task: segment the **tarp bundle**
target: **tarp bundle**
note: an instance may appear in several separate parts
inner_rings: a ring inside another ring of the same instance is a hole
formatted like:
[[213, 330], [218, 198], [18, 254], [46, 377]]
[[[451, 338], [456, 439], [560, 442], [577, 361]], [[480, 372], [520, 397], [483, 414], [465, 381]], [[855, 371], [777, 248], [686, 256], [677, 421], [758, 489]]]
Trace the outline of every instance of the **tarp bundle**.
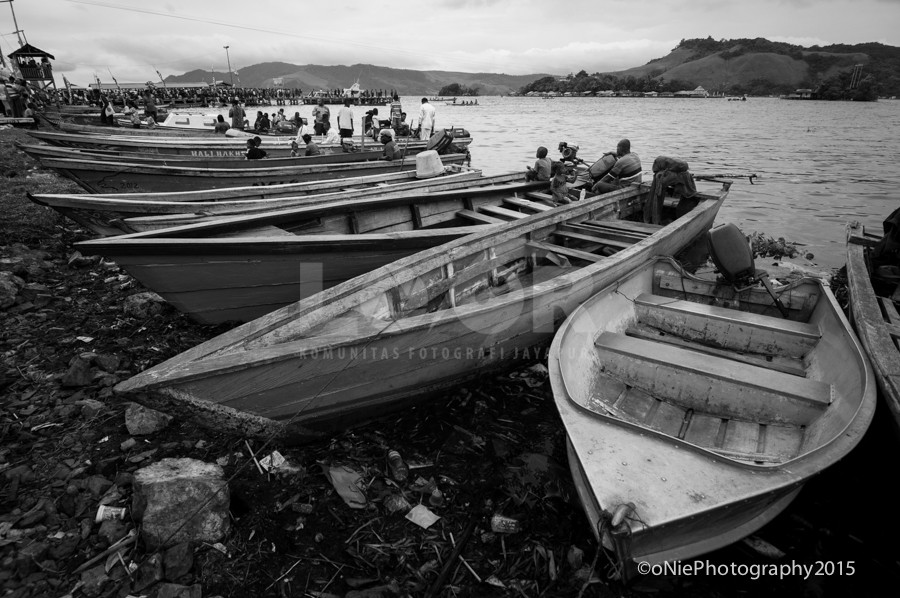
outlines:
[[662, 211], [663, 201], [667, 190], [671, 190], [672, 195], [686, 199], [694, 197], [697, 193], [696, 187], [687, 162], [679, 159], [665, 156], [659, 156], [654, 161], [652, 169], [654, 174], [649, 198], [644, 210], [644, 222], [658, 224], [662, 221]]

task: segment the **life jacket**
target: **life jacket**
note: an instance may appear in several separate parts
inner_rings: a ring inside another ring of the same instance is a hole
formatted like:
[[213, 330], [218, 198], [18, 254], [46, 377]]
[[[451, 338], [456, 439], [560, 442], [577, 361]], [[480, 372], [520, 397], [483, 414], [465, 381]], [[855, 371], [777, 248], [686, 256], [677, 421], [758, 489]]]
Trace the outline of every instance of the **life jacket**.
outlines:
[[598, 160], [588, 168], [588, 172], [593, 180], [597, 181], [604, 177], [613, 167], [617, 161], [617, 157], [611, 153], [605, 154]]

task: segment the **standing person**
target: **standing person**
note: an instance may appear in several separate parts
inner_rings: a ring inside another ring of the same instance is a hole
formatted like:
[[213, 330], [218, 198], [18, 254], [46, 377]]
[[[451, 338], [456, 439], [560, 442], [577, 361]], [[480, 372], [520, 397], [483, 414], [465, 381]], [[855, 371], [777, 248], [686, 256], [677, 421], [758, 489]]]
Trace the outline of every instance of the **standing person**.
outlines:
[[428, 99], [423, 97], [421, 101], [422, 104], [419, 115], [420, 140], [429, 140], [434, 129], [436, 110], [428, 101]]
[[156, 105], [156, 101], [153, 95], [151, 90], [145, 91], [144, 102], [144, 116], [152, 116], [154, 121], [158, 123], [158, 110]]
[[231, 119], [231, 128], [240, 130], [244, 130], [245, 126], [245, 113], [237, 97], [233, 97], [232, 106], [229, 111], [229, 116]]
[[337, 123], [341, 139], [348, 138], [352, 138], [354, 132], [353, 117], [353, 113], [350, 107], [352, 101], [348, 98], [345, 98], [343, 106], [338, 113], [337, 118]]
[[330, 111], [328, 107], [324, 105], [324, 101], [323, 98], [318, 98], [317, 103], [312, 112], [314, 119], [314, 130], [316, 135], [324, 135], [326, 132], [325, 125], [330, 119]]
[[605, 175], [591, 188], [594, 193], [607, 193], [627, 186], [634, 182], [641, 183], [642, 166], [639, 157], [631, 151], [630, 141], [622, 138], [617, 145], [616, 152], [617, 160], [610, 171]]
[[374, 117], [378, 114], [378, 108], [374, 108], [365, 112], [363, 127], [364, 131], [367, 135], [372, 131], [372, 137], [375, 138], [377, 131], [375, 131], [375, 121]]

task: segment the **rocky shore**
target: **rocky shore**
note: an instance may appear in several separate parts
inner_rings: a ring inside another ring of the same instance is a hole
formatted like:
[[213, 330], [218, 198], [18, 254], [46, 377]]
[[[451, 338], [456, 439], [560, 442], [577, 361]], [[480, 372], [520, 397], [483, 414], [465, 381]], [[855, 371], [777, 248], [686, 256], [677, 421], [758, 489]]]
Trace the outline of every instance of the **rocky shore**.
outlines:
[[[197, 422], [148, 409], [112, 390], [116, 383], [227, 329], [195, 325], [110, 262], [73, 252], [71, 243], [89, 236], [56, 213], [27, 201], [26, 192], [76, 192], [75, 185], [43, 170], [12, 146], [25, 132], [0, 130], [0, 207], [3, 213], [0, 261], [0, 597], [113, 597], [312, 596], [316, 597], [477, 596], [713, 596], [752, 595], [817, 596], [845, 594], [894, 595], [900, 569], [894, 543], [897, 521], [892, 493], [873, 482], [873, 464], [892, 442], [880, 428], [850, 458], [808, 485], [794, 505], [757, 535], [764, 543], [741, 543], [709, 556], [712, 563], [771, 563], [855, 560], [856, 576], [761, 578], [716, 575], [647, 577], [623, 587], [586, 525], [567, 467], [562, 430], [541, 361], [523, 362], [519, 370], [485, 378], [450, 393], [438, 404], [415, 408], [300, 447], [254, 441], [208, 430]], [[408, 470], [405, 474], [386, 459], [396, 449]]]

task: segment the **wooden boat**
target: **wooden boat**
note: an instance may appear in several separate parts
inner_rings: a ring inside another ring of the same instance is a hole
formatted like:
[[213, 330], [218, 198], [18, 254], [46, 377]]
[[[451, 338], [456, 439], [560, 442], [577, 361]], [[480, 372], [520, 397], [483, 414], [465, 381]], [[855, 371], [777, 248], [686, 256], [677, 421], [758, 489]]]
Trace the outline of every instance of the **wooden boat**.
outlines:
[[[96, 160], [43, 157], [40, 162], [44, 167], [53, 169], [74, 181], [87, 191], [94, 193], [144, 191], [155, 192], [200, 190], [259, 185], [268, 185], [332, 179], [340, 179], [416, 169], [416, 159], [407, 157], [399, 161], [378, 161], [268, 167], [266, 159], [249, 162], [250, 168], [196, 168], [173, 166], [160, 166], [149, 164], [129, 164]], [[439, 157], [443, 164], [462, 164], [470, 158], [465, 154], [447, 154]]]
[[[33, 131], [29, 133], [32, 137], [51, 145], [74, 148], [147, 154], [184, 155], [194, 157], [242, 157], [246, 150], [247, 135], [234, 137], [219, 136], [211, 137], [182, 137], [170, 135], [145, 135], [124, 133], [129, 129], [121, 128], [111, 135], [109, 128], [98, 127], [88, 132]], [[262, 138], [261, 146], [270, 158], [290, 156], [292, 136], [270, 136]], [[473, 141], [464, 128], [453, 129], [453, 145], [459, 148], [466, 148]], [[429, 142], [405, 137], [397, 141], [403, 149], [430, 149]], [[354, 147], [360, 150], [382, 150], [383, 146], [373, 140], [354, 139]], [[344, 153], [346, 149], [340, 144], [323, 144], [318, 145], [323, 153]], [[129, 131], [140, 131], [143, 129], [132, 129]]]
[[[35, 159], [54, 158], [84, 160], [101, 160], [105, 162], [159, 166], [174, 166], [192, 168], [218, 168], [245, 169], [258, 166], [256, 161], [248, 161], [245, 157], [215, 156], [196, 156], [135, 153], [112, 150], [95, 150], [79, 148], [71, 148], [41, 144], [27, 144], [16, 142], [16, 147]], [[380, 160], [382, 156], [382, 149], [368, 149], [364, 151], [342, 152], [327, 152], [314, 156], [289, 156], [266, 158], [265, 164], [267, 168], [298, 165], [352, 163]], [[424, 145], [420, 144], [407, 149], [405, 156], [412, 157], [424, 150]]]
[[[523, 178], [519, 172], [483, 177], [481, 171], [461, 166], [448, 167], [446, 174], [420, 180], [412, 176], [397, 177], [392, 181], [362, 182], [367, 178], [386, 179], [386, 176], [364, 177], [295, 185], [309, 188], [305, 193], [298, 190], [295, 194], [260, 198], [249, 195], [236, 199], [218, 198], [211, 192], [202, 193], [209, 201], [198, 201], [194, 198], [171, 201], [158, 199], [162, 197], [182, 195], [200, 195], [200, 192], [157, 194], [122, 194], [111, 198], [103, 195], [28, 195], [33, 202], [52, 208], [100, 236], [111, 236], [203, 222], [227, 216], [249, 215], [296, 207], [308, 206], [349, 199], [380, 198], [384, 199], [482, 187], [518, 182]], [[150, 198], [136, 200], [130, 195], [141, 195]], [[413, 171], [393, 174], [414, 175]], [[248, 189], [269, 189], [273, 187], [256, 187]]]
[[[649, 186], [634, 186], [560, 207], [494, 227], [402, 259], [269, 314], [193, 348], [118, 385], [118, 391], [158, 391], [155, 397], [173, 409], [176, 405], [199, 411], [198, 421], [215, 427], [230, 426], [247, 434], [292, 434], [297, 426], [319, 430], [339, 428], [470, 379], [492, 368], [505, 367], [536, 355], [536, 347], [549, 342], [558, 323], [577, 305], [654, 255], [677, 253], [709, 228], [727, 193], [728, 182], [715, 195], [698, 194], [696, 207], [665, 225], [646, 225], [637, 220], [650, 195]], [[514, 199], [502, 209], [509, 212], [522, 200]], [[667, 220], [679, 208], [666, 208]]]
[[894, 422], [893, 428], [900, 434], [900, 361], [897, 340], [900, 336], [900, 315], [892, 298], [900, 281], [894, 272], [887, 276], [880, 276], [873, 270], [869, 255], [871, 250], [882, 238], [868, 233], [860, 223], [854, 223], [848, 226], [846, 271], [848, 282], [850, 318], [871, 363], [882, 398]]
[[552, 209], [539, 201], [547, 194], [537, 194], [535, 202], [525, 196], [548, 190], [549, 183], [528, 183], [519, 181], [435, 193], [401, 194], [397, 196], [342, 199], [248, 216], [220, 218], [207, 222], [84, 242], [76, 245], [83, 253], [103, 255], [115, 261], [143, 284], [198, 321], [205, 323], [249, 320], [405, 256], [474, 232], [473, 226], [502, 223], [511, 218]]
[[686, 560], [733, 543], [762, 527], [790, 503], [806, 481], [846, 455], [861, 439], [873, 416], [876, 394], [870, 366], [831, 291], [818, 279], [803, 279], [773, 290], [789, 316], [781, 316], [767, 290], [754, 286], [743, 289], [686, 273], [673, 259], [652, 260], [606, 286], [573, 312], [556, 333], [549, 355], [550, 379], [556, 404], [566, 431], [570, 468], [591, 529], [614, 554], [626, 577], [634, 573], [635, 564]]

